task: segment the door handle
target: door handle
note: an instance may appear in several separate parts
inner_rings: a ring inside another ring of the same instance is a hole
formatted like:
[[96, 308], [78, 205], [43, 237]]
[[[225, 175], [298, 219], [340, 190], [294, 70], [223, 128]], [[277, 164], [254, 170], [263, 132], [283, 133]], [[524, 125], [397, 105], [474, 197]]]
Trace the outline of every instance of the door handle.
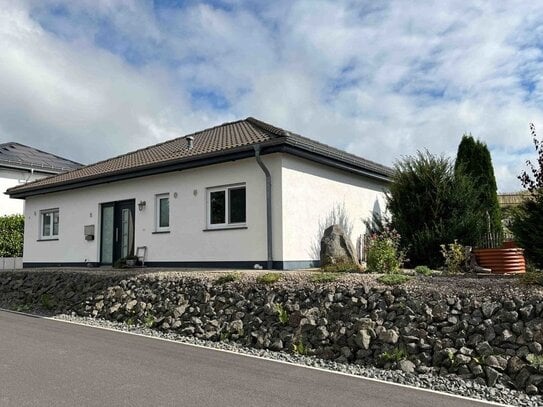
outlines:
[[115, 242], [118, 242], [118, 228], [115, 228]]

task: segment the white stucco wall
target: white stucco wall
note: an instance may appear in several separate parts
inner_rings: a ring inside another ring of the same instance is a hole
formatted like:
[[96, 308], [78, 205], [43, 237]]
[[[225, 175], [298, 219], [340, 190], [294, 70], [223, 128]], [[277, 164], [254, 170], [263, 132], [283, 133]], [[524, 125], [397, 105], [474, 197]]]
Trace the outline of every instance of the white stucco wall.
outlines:
[[[147, 246], [147, 261], [265, 261], [267, 257], [266, 246], [265, 177], [254, 157], [238, 161], [100, 185], [45, 195], [27, 198], [25, 210], [25, 239], [24, 262], [72, 263], [99, 262], [100, 204], [113, 201], [135, 199], [135, 246]], [[237, 183], [247, 183], [247, 229], [233, 230], [203, 231], [206, 227], [206, 188]], [[40, 210], [59, 207], [59, 239], [55, 241], [39, 241]], [[155, 194], [170, 193], [170, 234], [152, 234], [155, 229]], [[272, 173], [274, 197], [281, 203], [281, 160], [278, 154], [262, 157]], [[280, 258], [282, 254], [281, 235], [281, 222], [274, 224], [275, 258]], [[92, 241], [86, 241], [83, 234], [85, 225], [96, 225], [96, 238]], [[277, 203], [273, 209], [274, 219], [281, 219], [281, 208]], [[137, 203], [142, 200], [148, 203], [143, 211], [138, 210]], [[175, 191], [179, 195], [174, 198]]]
[[10, 188], [21, 184], [39, 179], [49, 175], [36, 172], [32, 174], [28, 171], [3, 168], [0, 168], [0, 216], [16, 214], [22, 214], [24, 209], [24, 200], [20, 199], [12, 199], [3, 193]]
[[385, 196], [386, 184], [369, 178], [325, 166], [303, 159], [288, 155], [282, 159], [282, 197], [283, 261], [292, 262], [311, 260], [318, 260], [312, 249], [313, 242], [320, 238], [319, 233], [319, 221], [324, 219], [336, 205], [344, 205], [347, 213], [353, 224], [352, 243], [356, 246], [358, 236], [363, 235], [365, 231], [363, 220], [369, 218], [375, 210], [385, 213]]

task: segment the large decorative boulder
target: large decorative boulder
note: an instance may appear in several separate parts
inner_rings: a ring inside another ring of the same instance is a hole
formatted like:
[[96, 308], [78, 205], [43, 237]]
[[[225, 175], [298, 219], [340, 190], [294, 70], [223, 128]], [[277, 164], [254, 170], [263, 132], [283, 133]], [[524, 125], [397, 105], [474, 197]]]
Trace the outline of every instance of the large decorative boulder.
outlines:
[[342, 228], [338, 225], [332, 225], [325, 230], [321, 241], [320, 259], [321, 267], [337, 264], [353, 264], [358, 265], [358, 261], [356, 256], [354, 247], [349, 238], [345, 234]]

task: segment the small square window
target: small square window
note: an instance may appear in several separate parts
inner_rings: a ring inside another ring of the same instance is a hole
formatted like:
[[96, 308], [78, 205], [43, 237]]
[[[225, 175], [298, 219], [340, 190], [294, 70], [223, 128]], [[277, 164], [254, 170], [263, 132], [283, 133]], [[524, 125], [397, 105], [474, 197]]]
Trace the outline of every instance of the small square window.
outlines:
[[41, 226], [40, 239], [52, 239], [58, 237], [59, 233], [59, 209], [52, 209], [50, 210], [45, 210], [40, 212], [41, 218]]
[[161, 194], [156, 196], [156, 231], [168, 231], [170, 226], [170, 217], [169, 198], [169, 194]]
[[246, 189], [245, 185], [234, 185], [224, 187], [212, 188], [208, 189], [208, 205], [207, 209], [208, 215], [208, 228], [227, 227], [234, 227], [246, 224]]

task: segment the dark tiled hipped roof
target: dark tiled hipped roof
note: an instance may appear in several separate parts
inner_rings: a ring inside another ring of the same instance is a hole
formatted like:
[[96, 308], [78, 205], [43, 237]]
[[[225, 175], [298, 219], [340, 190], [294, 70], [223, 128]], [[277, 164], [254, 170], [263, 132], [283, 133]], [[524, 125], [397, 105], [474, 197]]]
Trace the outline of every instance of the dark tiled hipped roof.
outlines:
[[[388, 178], [391, 173], [391, 168], [381, 165], [292, 133], [250, 117], [244, 120], [227, 123], [119, 156], [61, 174], [39, 180], [9, 189], [7, 193], [21, 197], [34, 194], [32, 192], [43, 191], [58, 186], [134, 172], [151, 168], [166, 167], [178, 163], [183, 163], [245, 151], [252, 151], [254, 146], [259, 145], [262, 150], [262, 154], [266, 154], [266, 148], [286, 146], [341, 162], [382, 178]], [[192, 148], [189, 148], [187, 137], [193, 136]]]
[[49, 173], [54, 174], [70, 170], [81, 167], [81, 164], [19, 143], [15, 142], [0, 143], [0, 167], [33, 169], [39, 172]]

